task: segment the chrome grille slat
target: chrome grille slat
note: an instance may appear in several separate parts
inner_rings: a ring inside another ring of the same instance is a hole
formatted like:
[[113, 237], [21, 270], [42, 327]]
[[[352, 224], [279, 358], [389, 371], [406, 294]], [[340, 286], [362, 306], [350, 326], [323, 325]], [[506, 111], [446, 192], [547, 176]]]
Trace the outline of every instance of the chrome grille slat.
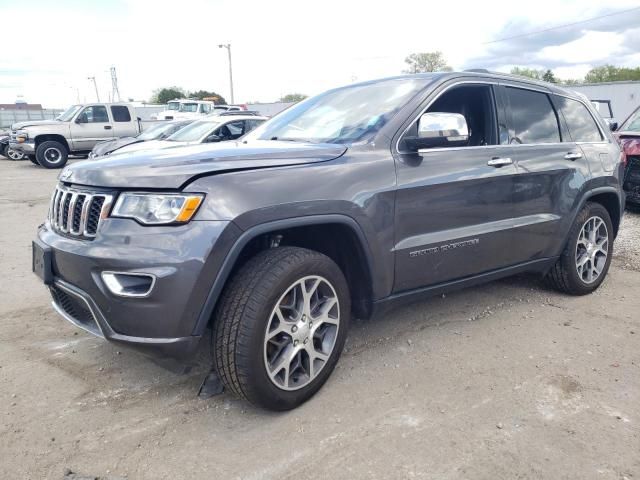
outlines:
[[91, 239], [95, 237], [104, 218], [108, 215], [113, 199], [111, 194], [90, 192], [62, 186], [58, 186], [54, 192], [49, 209], [49, 223], [54, 230], [64, 234], [80, 238]]

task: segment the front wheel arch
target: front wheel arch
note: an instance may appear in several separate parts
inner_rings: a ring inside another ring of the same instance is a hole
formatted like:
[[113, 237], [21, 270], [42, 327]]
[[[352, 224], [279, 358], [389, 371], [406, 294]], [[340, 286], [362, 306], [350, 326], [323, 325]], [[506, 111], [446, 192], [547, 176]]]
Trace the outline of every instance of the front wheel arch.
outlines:
[[[372, 312], [373, 301], [376, 296], [376, 288], [374, 282], [376, 275], [372, 254], [363, 231], [357, 222], [351, 217], [340, 214], [328, 214], [326, 215], [317, 215], [280, 220], [257, 225], [247, 230], [239, 237], [231, 248], [218, 272], [194, 327], [192, 335], [202, 335], [210, 324], [215, 308], [223, 289], [233, 274], [242, 265], [242, 254], [251, 248], [252, 244], [272, 236], [276, 236], [284, 231], [308, 227], [321, 228], [328, 225], [340, 225], [352, 233], [354, 241], [353, 245], [357, 245], [359, 258], [363, 268], [361, 285], [367, 288], [366, 293], [358, 295], [352, 302], [355, 314], [361, 318], [367, 318]], [[294, 242], [291, 246], [310, 248], [310, 246]], [[264, 245], [262, 249], [269, 248], [269, 245]], [[346, 277], [350, 276], [348, 272], [344, 272]], [[344, 270], [343, 266], [337, 261], [340, 267]]]

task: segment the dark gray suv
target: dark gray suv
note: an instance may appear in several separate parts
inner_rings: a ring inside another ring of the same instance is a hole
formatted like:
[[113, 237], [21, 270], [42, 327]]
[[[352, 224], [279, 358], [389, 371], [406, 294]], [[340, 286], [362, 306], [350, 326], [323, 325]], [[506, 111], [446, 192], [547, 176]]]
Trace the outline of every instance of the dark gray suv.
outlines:
[[486, 71], [401, 76], [342, 87], [301, 102], [235, 142], [136, 153], [103, 160], [77, 163], [62, 170], [46, 222], [40, 226], [33, 247], [33, 268], [52, 292], [54, 308], [66, 319], [96, 335], [163, 355], [186, 357], [211, 328], [215, 370], [228, 389], [258, 405], [275, 410], [291, 409], [311, 397], [329, 377], [343, 348], [351, 316], [370, 317], [379, 307], [425, 294], [436, 294], [522, 272], [539, 272], [563, 292], [580, 295], [595, 291], [607, 274], [623, 209], [621, 151], [603, 122], [584, 98], [552, 85]]

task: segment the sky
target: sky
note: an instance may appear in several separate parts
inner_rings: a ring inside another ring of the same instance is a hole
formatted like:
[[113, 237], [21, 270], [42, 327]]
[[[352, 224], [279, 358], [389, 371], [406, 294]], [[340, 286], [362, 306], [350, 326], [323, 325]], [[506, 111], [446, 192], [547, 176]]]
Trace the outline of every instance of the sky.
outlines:
[[179, 0], [31, 0], [23, 2], [0, 0], [0, 34], [4, 45], [0, 59], [0, 103], [12, 103], [18, 98], [53, 109], [97, 99], [91, 78], [95, 76], [101, 100], [108, 100], [111, 92], [110, 66], [116, 66], [121, 99], [148, 100], [156, 88], [175, 85], [188, 90], [214, 90], [230, 100], [227, 51], [217, 45], [231, 43], [235, 102], [271, 102], [288, 93], [316, 94], [328, 89], [353, 82], [399, 74], [406, 68], [404, 58], [411, 53], [441, 50], [453, 69], [482, 68], [508, 72], [512, 67], [551, 68], [559, 78], [580, 78], [594, 66], [608, 64], [633, 67], [640, 66], [640, 0], [608, 2], [599, 0], [473, 1], [396, 0], [392, 2], [335, 0]]

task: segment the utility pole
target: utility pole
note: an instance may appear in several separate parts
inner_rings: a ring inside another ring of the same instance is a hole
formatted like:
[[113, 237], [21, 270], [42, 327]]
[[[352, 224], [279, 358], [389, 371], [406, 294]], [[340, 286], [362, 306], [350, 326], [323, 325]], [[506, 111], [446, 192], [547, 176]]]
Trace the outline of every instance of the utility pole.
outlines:
[[110, 68], [112, 87], [112, 100], [120, 102], [121, 100], [119, 91], [118, 87], [118, 83], [117, 78], [115, 65]]
[[96, 94], [97, 100], [99, 103], [100, 101], [99, 94], [95, 76], [90, 76], [92, 77], [87, 77], [87, 79], [93, 81], [94, 86]]
[[230, 90], [230, 94], [231, 104], [235, 104], [234, 103], [233, 80], [232, 69], [231, 44], [218, 44], [219, 48], [226, 48], [228, 52], [229, 72]]

